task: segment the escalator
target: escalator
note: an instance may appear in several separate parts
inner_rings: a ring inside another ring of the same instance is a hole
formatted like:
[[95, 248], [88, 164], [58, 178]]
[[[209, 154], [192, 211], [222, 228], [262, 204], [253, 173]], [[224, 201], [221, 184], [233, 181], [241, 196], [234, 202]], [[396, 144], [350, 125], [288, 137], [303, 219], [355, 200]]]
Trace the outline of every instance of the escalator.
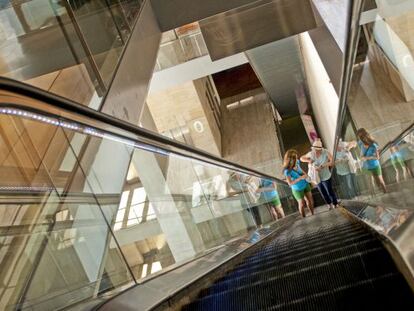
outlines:
[[[321, 212], [325, 207], [319, 207], [315, 216], [300, 220], [295, 199], [286, 183], [274, 177], [230, 162], [39, 91], [0, 79], [0, 127], [4, 158], [0, 169], [4, 177], [0, 183], [0, 220], [1, 251], [6, 255], [0, 258], [0, 309], [11, 310], [179, 310], [386, 310], [391, 309], [412, 310], [414, 298], [408, 282], [412, 285], [414, 218], [413, 210], [392, 210], [379, 206], [361, 207]], [[265, 203], [249, 199], [248, 189], [258, 189], [263, 179], [275, 182], [287, 218], [274, 222]], [[383, 237], [395, 243], [403, 259], [399, 263], [389, 252]], [[360, 196], [370, 202], [385, 200], [385, 194], [369, 195]], [[390, 193], [412, 202], [406, 191]], [[238, 186], [243, 189], [233, 195], [225, 188]], [[363, 223], [370, 219], [376, 232]], [[256, 222], [254, 210], [262, 223]], [[387, 160], [386, 154], [380, 161], [385, 164]]]
[[184, 307], [184, 310], [363, 310], [387, 310], [395, 308], [396, 302], [404, 311], [406, 306], [414, 306], [414, 297], [407, 283], [377, 235], [362, 225], [344, 217], [340, 210], [330, 211], [295, 222], [292, 226], [276, 236], [252, 255], [207, 289], [203, 290], [197, 299]]

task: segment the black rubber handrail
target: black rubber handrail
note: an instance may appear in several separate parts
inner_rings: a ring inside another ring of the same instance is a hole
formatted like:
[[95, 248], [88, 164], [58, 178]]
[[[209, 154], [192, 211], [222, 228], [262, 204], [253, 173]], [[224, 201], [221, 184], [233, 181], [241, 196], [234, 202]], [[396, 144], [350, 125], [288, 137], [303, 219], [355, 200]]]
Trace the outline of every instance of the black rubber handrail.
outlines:
[[[7, 91], [21, 95], [43, 102], [57, 108], [88, 118], [107, 124], [114, 127], [155, 142], [165, 146], [176, 148], [192, 154], [191, 157], [173, 150], [165, 149], [168, 152], [193, 159], [230, 170], [262, 178], [269, 179], [287, 186], [286, 182], [275, 177], [221, 158], [194, 147], [189, 146], [156, 133], [121, 120], [77, 103], [70, 100], [23, 83], [18, 81], [3, 77], [0, 77], [0, 90]], [[120, 136], [119, 133], [112, 133], [113, 135]], [[44, 113], [50, 114], [48, 111]]]

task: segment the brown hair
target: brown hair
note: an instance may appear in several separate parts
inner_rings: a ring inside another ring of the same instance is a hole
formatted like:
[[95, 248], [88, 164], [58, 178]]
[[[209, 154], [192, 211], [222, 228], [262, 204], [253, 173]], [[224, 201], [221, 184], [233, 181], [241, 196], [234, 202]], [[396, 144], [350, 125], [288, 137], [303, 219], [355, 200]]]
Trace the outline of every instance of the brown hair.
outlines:
[[290, 149], [285, 153], [284, 158], [283, 165], [284, 169], [286, 169], [290, 170], [294, 168], [296, 164], [298, 157], [298, 152], [294, 149]]
[[366, 145], [370, 145], [377, 142], [374, 139], [368, 132], [365, 128], [359, 128], [356, 134], [359, 139]]

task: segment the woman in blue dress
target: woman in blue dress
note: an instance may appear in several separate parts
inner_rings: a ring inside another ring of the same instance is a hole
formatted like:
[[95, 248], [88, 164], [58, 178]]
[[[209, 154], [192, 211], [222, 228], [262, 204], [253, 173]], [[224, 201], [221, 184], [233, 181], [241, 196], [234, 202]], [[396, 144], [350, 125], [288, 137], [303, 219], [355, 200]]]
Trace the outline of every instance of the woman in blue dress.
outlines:
[[367, 131], [365, 128], [359, 128], [356, 134], [358, 138], [358, 142], [357, 143], [361, 151], [361, 159], [363, 162], [363, 169], [371, 174], [372, 177], [376, 183], [385, 194], [387, 191], [386, 186], [384, 180], [382, 176], [382, 171], [379, 159], [379, 147], [377, 143]]
[[293, 196], [294, 196], [298, 203], [300, 213], [303, 217], [307, 216], [304, 208], [306, 204], [312, 215], [314, 214], [313, 203], [313, 199], [311, 191], [311, 187], [308, 181], [308, 175], [302, 171], [298, 158], [298, 154], [296, 150], [291, 149], [286, 152], [284, 159], [283, 166], [284, 170], [283, 172], [287, 180], [287, 182], [291, 188]]

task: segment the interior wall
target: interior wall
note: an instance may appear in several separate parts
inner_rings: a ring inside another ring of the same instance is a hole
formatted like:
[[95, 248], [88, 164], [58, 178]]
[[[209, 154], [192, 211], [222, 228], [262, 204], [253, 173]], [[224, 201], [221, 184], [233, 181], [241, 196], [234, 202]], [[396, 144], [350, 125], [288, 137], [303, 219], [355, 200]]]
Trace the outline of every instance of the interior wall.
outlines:
[[193, 82], [194, 86], [196, 89], [203, 110], [205, 115], [216, 145], [218, 149], [218, 154], [221, 154], [221, 132], [219, 127], [215, 119], [212, 111], [210, 107], [209, 101], [207, 97], [207, 92], [208, 92], [206, 84], [208, 79], [206, 76], [205, 78], [198, 79]]
[[221, 99], [225, 98], [262, 87], [262, 86], [251, 66], [249, 63], [242, 65], [219, 72], [212, 75], [218, 93]]
[[147, 103], [157, 128], [160, 133], [164, 133], [172, 130], [181, 132], [183, 137], [187, 132], [191, 138], [191, 142], [187, 141], [185, 142], [206, 151], [216, 155], [221, 155], [221, 140], [220, 133], [215, 128], [215, 122], [211, 122], [211, 118], [205, 110], [196, 88], [193, 82], [189, 81], [179, 86], [173, 87], [163, 91], [150, 94], [147, 99]]
[[[247, 167], [254, 168], [273, 176], [279, 176], [281, 172], [281, 154], [272, 112], [270, 104], [265, 94], [263, 89], [259, 89], [222, 100], [222, 122], [223, 126], [222, 133], [223, 158], [233, 162], [238, 163]], [[254, 96], [253, 101], [249, 104], [231, 110], [225, 109], [226, 105], [250, 96]]]
[[332, 84], [315, 47], [308, 33], [304, 33], [299, 36], [304, 68], [308, 87], [311, 99], [311, 104], [319, 131], [319, 135], [323, 141], [328, 150], [333, 151], [337, 121], [337, 116], [339, 104], [339, 98]]
[[[69, 67], [24, 81], [26, 83], [31, 85], [72, 100], [76, 102], [90, 107], [96, 109], [99, 104], [99, 97], [97, 97], [94, 86], [90, 80], [86, 68], [84, 64], [80, 64]], [[96, 100], [93, 99], [95, 95]]]

